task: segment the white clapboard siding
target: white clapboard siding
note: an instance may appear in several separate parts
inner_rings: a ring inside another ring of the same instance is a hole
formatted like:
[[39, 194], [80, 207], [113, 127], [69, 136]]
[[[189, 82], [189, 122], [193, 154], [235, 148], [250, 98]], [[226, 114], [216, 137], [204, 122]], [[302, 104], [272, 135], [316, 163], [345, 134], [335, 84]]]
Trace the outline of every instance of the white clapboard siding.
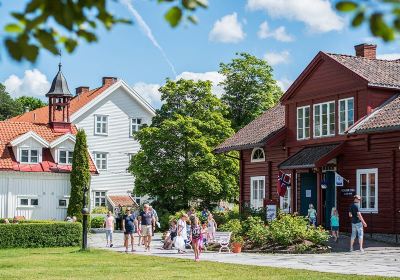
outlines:
[[[99, 171], [100, 174], [92, 176], [91, 181], [91, 191], [99, 190], [106, 191], [107, 194], [114, 193], [126, 193], [134, 189], [134, 178], [127, 170], [129, 163], [129, 155], [139, 152], [140, 147], [139, 143], [130, 136], [130, 118], [142, 118], [142, 123], [151, 124], [152, 114], [147, 110], [143, 106], [121, 87], [119, 87], [111, 94], [106, 98], [102, 100], [85, 113], [73, 121], [79, 129], [84, 129], [87, 135], [88, 147], [93, 157], [93, 152], [107, 152], [108, 164], [107, 170]], [[94, 130], [95, 122], [95, 115], [108, 115], [108, 136], [96, 135]]]
[[[58, 200], [70, 195], [70, 187], [69, 174], [58, 174], [43, 172], [0, 172], [0, 218], [12, 218], [16, 216], [23, 216], [27, 219], [36, 219], [65, 220], [67, 209], [58, 207]], [[18, 198], [27, 196], [38, 197], [39, 203], [38, 207], [20, 207], [18, 204]]]

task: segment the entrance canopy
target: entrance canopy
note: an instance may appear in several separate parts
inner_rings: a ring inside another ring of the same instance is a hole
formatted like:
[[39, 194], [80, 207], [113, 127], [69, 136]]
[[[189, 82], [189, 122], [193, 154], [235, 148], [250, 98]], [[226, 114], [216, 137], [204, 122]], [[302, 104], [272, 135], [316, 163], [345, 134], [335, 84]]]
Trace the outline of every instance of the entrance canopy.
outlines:
[[339, 143], [322, 145], [306, 147], [301, 150], [284, 161], [278, 165], [279, 169], [305, 169], [322, 167], [329, 161], [335, 157], [340, 153], [343, 146], [343, 142]]

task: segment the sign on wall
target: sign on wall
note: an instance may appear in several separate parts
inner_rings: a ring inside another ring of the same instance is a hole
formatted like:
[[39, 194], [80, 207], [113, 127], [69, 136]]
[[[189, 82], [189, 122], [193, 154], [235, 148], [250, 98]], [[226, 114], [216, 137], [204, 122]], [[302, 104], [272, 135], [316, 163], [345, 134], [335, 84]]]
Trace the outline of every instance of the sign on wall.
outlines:
[[347, 197], [351, 197], [355, 195], [356, 194], [356, 190], [352, 188], [342, 188], [341, 191], [342, 196]]
[[265, 217], [266, 221], [270, 222], [271, 221], [275, 219], [276, 219], [277, 215], [277, 205], [276, 201], [272, 200], [270, 200], [266, 199], [265, 201], [264, 199], [265, 213]]

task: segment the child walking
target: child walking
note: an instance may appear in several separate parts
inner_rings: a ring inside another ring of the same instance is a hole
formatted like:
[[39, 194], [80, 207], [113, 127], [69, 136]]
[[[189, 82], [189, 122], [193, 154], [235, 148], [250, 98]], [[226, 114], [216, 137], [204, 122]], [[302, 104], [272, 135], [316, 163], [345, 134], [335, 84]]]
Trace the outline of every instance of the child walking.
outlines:
[[106, 232], [106, 238], [107, 242], [106, 246], [113, 247], [113, 242], [112, 238], [114, 227], [115, 221], [114, 216], [113, 216], [111, 211], [108, 211], [108, 213], [104, 221], [104, 225]]
[[311, 226], [312, 224], [314, 228], [316, 227], [317, 213], [315, 209], [314, 208], [313, 204], [309, 204], [308, 214], [307, 216], [309, 220]]
[[199, 222], [199, 218], [195, 216], [191, 225], [191, 232], [190, 232], [193, 248], [195, 257], [195, 261], [197, 262], [199, 261], [200, 249], [200, 243], [202, 242], [202, 238], [201, 229]]
[[208, 238], [207, 238], [209, 242], [210, 242], [214, 241], [215, 237], [215, 233], [217, 229], [217, 224], [214, 219], [212, 214], [210, 213], [209, 213], [207, 221], [208, 233]]
[[338, 242], [339, 234], [339, 215], [337, 210], [334, 206], [331, 211], [331, 228], [332, 236], [334, 237], [334, 241], [337, 242]]

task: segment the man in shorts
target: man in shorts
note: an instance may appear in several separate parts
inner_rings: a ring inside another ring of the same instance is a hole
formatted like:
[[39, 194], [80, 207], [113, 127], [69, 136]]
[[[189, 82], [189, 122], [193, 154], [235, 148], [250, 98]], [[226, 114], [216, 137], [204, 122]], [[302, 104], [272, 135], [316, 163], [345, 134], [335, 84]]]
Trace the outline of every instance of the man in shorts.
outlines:
[[352, 230], [350, 245], [350, 250], [352, 253], [355, 239], [358, 236], [359, 243], [361, 252], [364, 252], [363, 245], [363, 235], [364, 231], [363, 228], [368, 226], [367, 225], [364, 220], [360, 211], [359, 210], [359, 206], [361, 199], [360, 195], [355, 195], [354, 197], [354, 201], [351, 205], [349, 211], [349, 217], [351, 218]]
[[155, 218], [151, 210], [150, 209], [148, 204], [144, 204], [143, 209], [143, 210], [138, 217], [138, 219], [141, 224], [141, 234], [144, 240], [144, 244], [145, 248], [146, 251], [150, 252], [150, 246], [152, 237], [152, 233], [155, 228]]

